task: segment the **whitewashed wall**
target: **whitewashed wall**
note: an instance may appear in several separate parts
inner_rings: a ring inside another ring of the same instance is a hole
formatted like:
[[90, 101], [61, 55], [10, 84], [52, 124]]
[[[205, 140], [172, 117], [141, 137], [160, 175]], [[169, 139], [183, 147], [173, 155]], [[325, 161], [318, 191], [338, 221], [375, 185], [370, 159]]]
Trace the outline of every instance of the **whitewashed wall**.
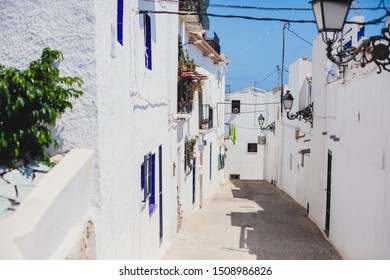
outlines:
[[[63, 52], [64, 59], [59, 66], [62, 76], [78, 76], [84, 80], [83, 90], [85, 94], [75, 102], [72, 110], [65, 112], [58, 120], [55, 134], [61, 148], [65, 151], [73, 147], [88, 147], [95, 150], [98, 144], [98, 122], [97, 117], [98, 109], [97, 104], [95, 44], [95, 26], [94, 1], [87, 0], [82, 2], [74, 0], [67, 1], [31, 0], [12, 1], [5, 0], [0, 2], [0, 32], [2, 40], [0, 47], [0, 63], [7, 66], [11, 66], [23, 69], [27, 68], [30, 61], [38, 59], [46, 46]], [[100, 177], [97, 172], [94, 177]]]
[[[266, 105], [254, 105], [257, 104], [264, 103], [265, 98], [263, 90], [256, 89], [256, 93], [253, 92], [253, 88], [249, 88], [238, 92], [231, 93], [231, 100], [240, 100], [240, 114], [231, 114], [231, 106], [229, 105], [225, 106], [225, 114], [226, 112], [225, 122], [236, 125], [236, 144], [234, 145], [231, 140], [227, 140], [228, 148], [228, 155], [226, 160], [225, 175], [226, 178], [230, 178], [230, 174], [239, 174], [241, 179], [264, 179], [264, 145], [257, 145], [257, 153], [248, 153], [248, 143], [258, 143], [258, 136], [262, 134], [258, 122], [258, 118], [261, 113], [266, 117]], [[267, 118], [265, 125], [270, 123]], [[245, 105], [246, 103], [250, 105]]]
[[283, 128], [280, 116], [280, 109], [281, 105], [280, 100], [281, 90], [280, 92], [281, 87], [277, 87], [270, 91], [265, 92], [265, 103], [269, 103], [268, 104], [265, 111], [266, 125], [267, 125], [275, 121], [275, 133], [269, 132], [270, 131], [265, 132], [266, 138], [266, 142], [264, 154], [264, 179], [271, 183], [278, 185], [278, 180], [280, 168], [280, 157], [282, 134], [282, 128]]
[[[186, 27], [185, 18], [178, 22], [179, 30], [179, 34], [190, 59], [194, 59], [195, 64], [199, 66], [195, 70], [208, 78], [202, 81], [202, 94], [203, 104], [208, 104], [214, 109], [213, 118], [213, 128], [207, 131], [199, 132], [199, 101], [198, 94], [195, 94], [193, 105], [193, 111], [184, 118], [182, 115], [177, 114], [177, 96], [171, 99], [171, 134], [171, 153], [172, 163], [175, 167], [175, 176], [174, 180], [177, 190], [177, 195], [180, 201], [180, 217], [185, 218], [201, 208], [202, 203], [213, 192], [223, 179], [223, 170], [218, 170], [218, 158], [219, 150], [221, 146], [220, 141], [223, 137], [224, 128], [223, 119], [223, 106], [220, 104], [224, 98], [225, 88], [225, 80], [226, 64], [223, 62], [218, 64], [214, 64], [213, 60], [205, 55], [195, 46], [191, 44], [187, 44], [189, 35], [189, 31]], [[195, 150], [196, 161], [195, 176], [195, 203], [192, 202], [193, 190], [193, 171], [187, 175], [184, 171], [184, 143], [186, 139], [197, 139], [197, 144]], [[202, 153], [202, 164], [200, 160]]]
[[[387, 140], [390, 131], [388, 123], [389, 115], [386, 105], [390, 100], [387, 92], [390, 85], [389, 72], [378, 75], [376, 65], [369, 65], [365, 68], [361, 68], [351, 63], [344, 79], [336, 79], [328, 84], [327, 79], [325, 45], [319, 37], [315, 41], [313, 52], [313, 79], [312, 96], [314, 104], [314, 124], [311, 130], [310, 125], [284, 119], [284, 134], [282, 148], [282, 175], [280, 187], [304, 207], [310, 205], [309, 216], [320, 229], [325, 229], [328, 150], [332, 153], [332, 168], [329, 240], [345, 259], [389, 259], [390, 248], [389, 232], [390, 208], [389, 184], [387, 170], [390, 147]], [[302, 87], [299, 81], [304, 82], [304, 72], [310, 70], [297, 61], [290, 68], [289, 88], [295, 98], [292, 113], [303, 108], [299, 107]], [[305, 158], [305, 167], [300, 166], [301, 156], [297, 152], [308, 147], [311, 151], [309, 156]], [[300, 130], [299, 134], [306, 136], [296, 140], [294, 134], [296, 127]], [[333, 137], [340, 139], [334, 142]]]
[[[104, 178], [102, 176], [102, 195], [103, 199], [100, 209], [102, 217], [101, 232], [98, 241], [102, 248], [100, 258], [107, 259], [117, 258], [148, 259], [158, 258], [162, 253], [173, 233], [172, 229], [175, 222], [174, 209], [175, 189], [171, 187], [171, 167], [168, 163], [170, 158], [169, 147], [168, 120], [169, 98], [176, 93], [177, 57], [177, 38], [170, 32], [177, 27], [177, 17], [150, 14], [152, 30], [152, 70], [144, 68], [144, 43], [143, 16], [133, 12], [136, 8], [148, 10], [175, 10], [177, 6], [143, 1], [138, 4], [125, 1], [124, 23], [124, 42], [123, 46], [115, 42], [115, 56], [111, 56], [110, 25], [116, 22], [116, 9], [111, 9], [114, 16], [110, 19], [105, 12], [111, 7], [102, 2], [100, 21], [97, 29], [103, 30], [96, 42], [106, 41], [98, 46], [98, 57], [104, 58], [98, 66], [100, 102], [103, 112], [100, 116], [100, 131], [102, 138], [100, 145], [102, 169], [106, 171]], [[156, 154], [156, 173], [155, 188], [157, 209], [150, 215], [149, 204], [143, 202], [143, 192], [141, 188], [141, 165], [147, 153]], [[163, 216], [164, 230], [163, 239], [159, 240], [159, 203], [158, 199], [159, 177], [158, 149], [162, 144], [163, 158], [162, 170], [163, 178]]]
[[[294, 199], [303, 206], [307, 207], [307, 190], [309, 189], [308, 178], [311, 166], [310, 161], [310, 154], [305, 154], [303, 163], [302, 156], [299, 152], [305, 149], [310, 149], [311, 145], [311, 124], [302, 120], [289, 120], [285, 111], [283, 113], [283, 136], [281, 150], [281, 177], [278, 186], [285, 191]], [[286, 87], [285, 92], [289, 89], [294, 98], [293, 106], [290, 112], [291, 115], [305, 108], [308, 104], [308, 84], [307, 77], [311, 77], [311, 63], [305, 59], [300, 59], [289, 66], [289, 83]]]
[[61, 74], [80, 76], [84, 81], [84, 95], [74, 103], [74, 109], [64, 114], [56, 127], [61, 148], [65, 150], [75, 147], [87, 147], [95, 151], [97, 156], [94, 171], [91, 203], [96, 213], [96, 257], [100, 259], [142, 259], [159, 258], [173, 233], [175, 221], [175, 191], [172, 187], [171, 167], [168, 163], [163, 165], [164, 233], [162, 244], [159, 238], [159, 213], [158, 208], [150, 217], [146, 205], [142, 203], [143, 195], [140, 189], [140, 168], [144, 155], [150, 152], [156, 153], [156, 193], [158, 189], [158, 146], [163, 145], [163, 162], [169, 162], [168, 110], [170, 97], [176, 94], [177, 59], [177, 33], [171, 30], [177, 30], [177, 17], [164, 15], [152, 15], [153, 53], [153, 71], [144, 70], [144, 40], [142, 15], [135, 13], [136, 9], [177, 10], [177, 5], [140, 1], [124, 1], [124, 35], [123, 46], [116, 41], [116, 29], [117, 5], [116, 1], [66, 1], [24, 0], [22, 1], [1, 1], [0, 6], [2, 41], [0, 52], [1, 63], [18, 67], [26, 66], [28, 61], [38, 58], [42, 49], [47, 46], [63, 51], [65, 59], [60, 66]]
[[[313, 53], [313, 84], [315, 108], [315, 124], [313, 131], [317, 141], [313, 143], [313, 159], [319, 168], [314, 170], [311, 183], [313, 189], [311, 197], [317, 197], [317, 203], [311, 217], [320, 228], [324, 228], [326, 195], [324, 191], [326, 184], [326, 163], [328, 150], [332, 151], [333, 160], [330, 227], [329, 238], [345, 259], [390, 259], [390, 241], [388, 237], [390, 232], [390, 204], [388, 170], [390, 151], [388, 140], [390, 131], [388, 122], [389, 112], [386, 107], [390, 100], [388, 89], [390, 85], [389, 73], [376, 74], [377, 69], [375, 65], [369, 65], [363, 69], [350, 66], [344, 79], [327, 84], [325, 79], [327, 74], [324, 70], [325, 60], [325, 46], [318, 37], [315, 42]], [[340, 138], [340, 142], [335, 142], [329, 138], [332, 134]]]
[[[12, 215], [1, 221], [0, 226], [0, 259], [39, 259], [43, 260], [52, 259], [81, 258], [86, 259], [95, 258], [95, 244], [93, 238], [95, 231], [93, 225], [95, 218], [89, 205], [91, 192], [92, 173], [94, 157], [93, 152], [87, 149], [73, 149], [54, 167], [50, 170], [26, 197]], [[88, 222], [90, 222], [89, 237], [84, 236], [83, 232], [87, 229]]]

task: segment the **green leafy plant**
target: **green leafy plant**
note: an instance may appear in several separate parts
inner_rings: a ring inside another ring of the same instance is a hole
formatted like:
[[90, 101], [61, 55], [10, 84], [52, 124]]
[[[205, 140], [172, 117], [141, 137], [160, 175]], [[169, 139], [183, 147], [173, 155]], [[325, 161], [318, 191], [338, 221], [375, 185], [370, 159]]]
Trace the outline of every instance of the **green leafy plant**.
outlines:
[[196, 141], [198, 140], [194, 139], [190, 139], [188, 142], [189, 156], [189, 157], [191, 160], [194, 159], [195, 155], [195, 149]]
[[55, 66], [59, 61], [63, 59], [63, 55], [60, 51], [45, 48], [41, 56], [38, 60], [31, 62], [28, 68], [24, 70], [20, 70], [12, 67], [6, 67], [0, 64], [0, 164], [11, 164], [20, 159], [26, 159], [47, 160], [48, 157], [46, 149], [51, 145], [58, 148], [58, 143], [52, 136], [49, 127], [55, 127], [57, 117], [67, 109], [73, 107], [69, 99], [80, 97], [83, 93], [80, 89], [83, 82], [79, 77], [61, 77], [60, 72]]

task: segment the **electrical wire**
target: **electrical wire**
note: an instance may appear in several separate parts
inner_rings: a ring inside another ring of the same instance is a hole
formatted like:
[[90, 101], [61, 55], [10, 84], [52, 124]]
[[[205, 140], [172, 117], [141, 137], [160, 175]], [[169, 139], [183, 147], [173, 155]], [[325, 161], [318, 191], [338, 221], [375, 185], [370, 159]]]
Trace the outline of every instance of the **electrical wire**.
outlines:
[[[244, 112], [240, 111], [240, 113], [237, 114], [246, 114], [249, 113], [247, 114], [252, 113], [250, 114], [255, 113], [262, 113], [265, 111], [263, 110], [255, 110], [257, 111], [252, 111]], [[234, 114], [232, 115], [238, 115], [236, 114], [238, 113], [225, 112], [225, 115], [230, 115]], [[277, 103], [280, 104], [280, 102]]]
[[[260, 18], [248, 16], [232, 15], [225, 15], [209, 13], [186, 12], [179, 12], [161, 11], [143, 10], [139, 10], [138, 13], [141, 14], [161, 14], [182, 15], [196, 15], [201, 17], [204, 16], [214, 17], [225, 18], [234, 18], [251, 20], [262, 21], [279, 21], [284, 22], [303, 23], [315, 23], [315, 21], [313, 20], [294, 20], [275, 18]], [[363, 23], [358, 23], [361, 24]]]
[[287, 29], [289, 31], [296, 36], [307, 43], [311, 46], [313, 46], [313, 44], [308, 41], [296, 33], [290, 29], [290, 26], [288, 26]]
[[[241, 103], [240, 101], [240, 105], [273, 105], [280, 104], [280, 102], [271, 102], [255, 103]], [[233, 103], [229, 102], [218, 102], [218, 106], [220, 104], [230, 105]]]
[[[204, 7], [228, 8], [237, 9], [255, 9], [259, 10], [276, 11], [310, 11], [313, 9], [311, 8], [305, 8], [283, 7], [269, 7], [251, 6], [241, 5], [219, 4], [211, 4], [205, 5], [204, 3]], [[381, 0], [381, 1], [377, 7], [362, 7], [364, 8], [351, 7], [350, 10], [368, 10], [373, 11], [386, 9], [384, 2], [384, 0]], [[166, 0], [164, 2], [173, 4], [177, 4], [181, 1], [175, 0]], [[144, 1], [153, 2], [161, 2], [161, 0], [146, 0]]]
[[277, 69], [271, 73], [266, 77], [264, 78], [260, 81], [254, 83], [255, 86], [261, 83], [267, 79], [275, 73], [279, 71], [279, 69]]
[[[278, 21], [288, 23], [317, 23], [313, 20], [296, 20], [292, 19], [272, 18], [261, 18], [248, 16], [232, 15], [225, 15], [208, 13], [186, 12], [179, 12], [161, 11], [143, 10], [139, 10], [138, 13], [141, 14], [159, 14], [182, 15], [196, 15], [201, 17], [204, 16], [224, 18], [234, 18], [250, 20], [261, 21]], [[387, 12], [386, 15], [376, 19], [371, 20], [367, 22], [361, 22], [347, 21], [345, 22], [351, 24], [368, 25], [377, 25], [381, 23], [387, 16]]]

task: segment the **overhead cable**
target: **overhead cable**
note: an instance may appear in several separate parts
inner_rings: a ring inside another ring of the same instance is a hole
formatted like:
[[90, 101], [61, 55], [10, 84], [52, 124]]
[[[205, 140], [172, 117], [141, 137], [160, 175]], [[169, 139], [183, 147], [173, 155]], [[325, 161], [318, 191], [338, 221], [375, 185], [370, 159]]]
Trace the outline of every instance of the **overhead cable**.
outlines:
[[[160, 14], [183, 15], [196, 15], [201, 17], [204, 16], [224, 18], [236, 18], [249, 20], [264, 21], [277, 21], [291, 23], [317, 23], [313, 20], [296, 20], [292, 19], [270, 18], [261, 18], [248, 16], [232, 15], [225, 15], [208, 13], [186, 12], [179, 12], [161, 11], [143, 10], [139, 10], [138, 13], [141, 14]], [[381, 23], [383, 19], [387, 18], [387, 14], [377, 19], [371, 20], [367, 22], [346, 21], [346, 23], [352, 24], [365, 25], [377, 25]]]
[[299, 38], [307, 43], [311, 46], [313, 46], [313, 44], [308, 41], [296, 33], [290, 29], [290, 26], [287, 26], [287, 30], [289, 31]]
[[[203, 4], [204, 7], [228, 8], [237, 9], [256, 9], [260, 10], [277, 11], [310, 11], [313, 9], [311, 8], [306, 8], [284, 7], [266, 7], [252, 6], [240, 5], [218, 4]], [[377, 7], [362, 7], [364, 8], [351, 7], [350, 10], [368, 10], [373, 11], [386, 9], [385, 5], [384, 4], [384, 0], [381, 0], [381, 1]], [[177, 4], [181, 1], [175, 0], [166, 0], [162, 2]], [[144, 1], [153, 2], [161, 2], [161, 0], [146, 0]]]

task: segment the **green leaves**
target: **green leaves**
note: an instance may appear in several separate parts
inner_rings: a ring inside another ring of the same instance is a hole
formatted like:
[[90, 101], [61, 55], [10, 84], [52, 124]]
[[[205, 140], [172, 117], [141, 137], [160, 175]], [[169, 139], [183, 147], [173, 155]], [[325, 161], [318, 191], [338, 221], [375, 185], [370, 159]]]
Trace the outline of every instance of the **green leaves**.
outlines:
[[77, 77], [61, 77], [60, 72], [55, 66], [59, 60], [63, 60], [63, 55], [60, 51], [45, 48], [42, 53], [41, 57], [37, 60], [31, 62], [28, 69], [22, 70], [11, 67], [6, 67], [0, 64], [0, 164], [8, 164], [20, 158], [33, 159], [44, 159], [47, 157], [45, 148], [51, 145], [58, 146], [56, 140], [51, 137], [49, 127], [55, 125], [58, 115], [66, 110], [72, 108], [71, 99], [80, 97], [83, 93], [80, 89], [83, 83], [81, 79]]

